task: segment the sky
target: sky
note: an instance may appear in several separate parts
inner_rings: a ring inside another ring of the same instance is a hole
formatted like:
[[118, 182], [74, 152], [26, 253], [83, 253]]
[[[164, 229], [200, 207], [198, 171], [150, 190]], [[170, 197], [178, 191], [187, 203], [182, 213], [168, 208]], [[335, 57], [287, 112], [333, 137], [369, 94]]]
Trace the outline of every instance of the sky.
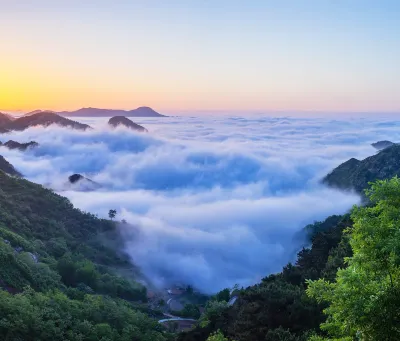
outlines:
[[130, 109], [145, 105], [163, 113], [211, 111], [275, 112], [279, 111], [302, 112], [400, 112], [400, 20], [400, 2], [386, 0], [284, 1], [252, 0], [247, 1], [225, 0], [202, 1], [118, 0], [79, 1], [75, 0], [0, 0], [0, 111], [28, 111], [37, 109], [72, 110], [82, 107], [96, 107]]

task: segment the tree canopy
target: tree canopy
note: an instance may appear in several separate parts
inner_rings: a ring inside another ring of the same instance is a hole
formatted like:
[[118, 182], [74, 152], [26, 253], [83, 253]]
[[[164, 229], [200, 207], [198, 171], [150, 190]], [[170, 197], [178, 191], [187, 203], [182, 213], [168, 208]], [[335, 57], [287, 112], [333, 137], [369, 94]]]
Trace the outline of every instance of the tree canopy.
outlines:
[[320, 302], [326, 302], [330, 305], [325, 310], [328, 319], [321, 325], [322, 329], [328, 333], [329, 338], [315, 337], [311, 340], [373, 340], [392, 341], [400, 339], [400, 179], [396, 177], [390, 180], [380, 180], [373, 183], [366, 193], [372, 204], [364, 207], [354, 207], [351, 216], [354, 222], [353, 228], [347, 231], [353, 255], [345, 259], [345, 267], [339, 270], [333, 283], [323, 279], [309, 282], [308, 295], [315, 298]]

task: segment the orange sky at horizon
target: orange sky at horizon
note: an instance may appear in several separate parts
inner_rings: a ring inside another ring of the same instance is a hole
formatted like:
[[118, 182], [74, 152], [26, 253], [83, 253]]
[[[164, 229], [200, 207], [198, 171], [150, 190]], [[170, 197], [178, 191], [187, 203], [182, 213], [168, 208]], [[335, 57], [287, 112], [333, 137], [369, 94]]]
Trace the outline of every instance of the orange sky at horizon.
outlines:
[[71, 79], [66, 79], [62, 82], [50, 76], [44, 77], [43, 72], [40, 76], [26, 72], [19, 76], [9, 68], [6, 73], [0, 67], [1, 76], [0, 83], [0, 111], [11, 112], [27, 112], [35, 110], [73, 111], [83, 107], [88, 107], [131, 110], [141, 106], [149, 106], [161, 113], [188, 112], [236, 111], [249, 112], [315, 112], [397, 112], [394, 108], [396, 104], [384, 99], [382, 100], [371, 98], [365, 100], [362, 105], [359, 100], [343, 93], [339, 94], [325, 93], [314, 90], [314, 98], [301, 91], [294, 93], [278, 91], [267, 91], [268, 95], [239, 89], [231, 93], [221, 91], [217, 89], [210, 89], [209, 93], [201, 89], [196, 93], [191, 92], [193, 88], [185, 92], [185, 86], [181, 85], [177, 90], [160, 83], [148, 84], [127, 86], [124, 90], [110, 82], [103, 83], [86, 81], [79, 83], [79, 87], [74, 85], [78, 82]]
[[[0, 110], [7, 112], [27, 112], [35, 110], [73, 111], [83, 107], [90, 107], [128, 110], [143, 106], [148, 106], [162, 113], [210, 111], [272, 112], [276, 111], [305, 112], [400, 112], [400, 108], [395, 101], [395, 87], [393, 93], [387, 92], [379, 96], [359, 97], [347, 92], [345, 87], [342, 92], [335, 89], [329, 90], [329, 83], [322, 87], [309, 83], [300, 88], [301, 83], [286, 88], [284, 83], [265, 84], [265, 89], [238, 86], [232, 85], [227, 89], [210, 75], [210, 82], [213, 86], [206, 87], [207, 76], [200, 80], [198, 85], [189, 82], [185, 79], [177, 79], [171, 86], [165, 78], [158, 79], [142, 77], [133, 80], [113, 74], [111, 70], [107, 71], [107, 82], [94, 76], [96, 72], [78, 73], [74, 74], [66, 65], [66, 71], [44, 65], [34, 68], [24, 60], [10, 60], [0, 64]], [[239, 78], [236, 84], [241, 84]]]

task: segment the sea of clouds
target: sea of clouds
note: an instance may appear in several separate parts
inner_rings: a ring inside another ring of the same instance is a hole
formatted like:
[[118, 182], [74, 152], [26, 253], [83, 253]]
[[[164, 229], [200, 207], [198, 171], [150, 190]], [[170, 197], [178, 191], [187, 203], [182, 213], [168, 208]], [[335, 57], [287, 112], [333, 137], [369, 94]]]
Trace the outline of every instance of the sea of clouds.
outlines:
[[[20, 142], [37, 141], [40, 147], [24, 152], [12, 151], [0, 146], [0, 153], [30, 180], [47, 186], [67, 197], [79, 208], [106, 217], [109, 209], [118, 209], [117, 220], [125, 219], [129, 224], [119, 226], [125, 241], [125, 250], [135, 264], [140, 266], [147, 279], [160, 286], [176, 283], [190, 284], [208, 294], [237, 284], [246, 286], [254, 283], [270, 273], [279, 271], [289, 261], [295, 260], [296, 253], [306, 242], [301, 231], [304, 226], [333, 214], [344, 213], [360, 200], [357, 195], [327, 188], [320, 184], [321, 178], [340, 163], [352, 157], [361, 159], [376, 152], [369, 143], [384, 139], [400, 142], [400, 125], [397, 121], [370, 119], [338, 120], [326, 119], [275, 118], [258, 115], [249, 117], [176, 117], [136, 119], [149, 130], [148, 134], [136, 133], [123, 128], [111, 130], [106, 127], [105, 119], [76, 119], [95, 127], [93, 131], [82, 132], [53, 127], [35, 128], [0, 136], [2, 142], [12, 139]], [[103, 185], [95, 192], [76, 191], [67, 183], [68, 175], [79, 173]]]

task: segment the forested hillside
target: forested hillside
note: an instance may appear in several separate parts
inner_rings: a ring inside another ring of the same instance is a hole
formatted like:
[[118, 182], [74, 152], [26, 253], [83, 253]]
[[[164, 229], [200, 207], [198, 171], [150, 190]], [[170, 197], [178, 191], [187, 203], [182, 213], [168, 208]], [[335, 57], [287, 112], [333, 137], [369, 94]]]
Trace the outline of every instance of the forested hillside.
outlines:
[[68, 200], [40, 186], [20, 178], [13, 178], [0, 171], [0, 287], [0, 340], [105, 340], [251, 341], [324, 341], [377, 340], [392, 341], [400, 339], [400, 199], [400, 180], [396, 178], [375, 182], [365, 195], [369, 198], [369, 206], [355, 207], [349, 215], [328, 217], [325, 221], [312, 224], [304, 228], [311, 241], [310, 247], [300, 250], [296, 263], [285, 266], [282, 272], [265, 277], [259, 284], [232, 292], [227, 289], [214, 296], [208, 303], [195, 328], [177, 335], [168, 333], [155, 319], [159, 313], [151, 310], [145, 305], [147, 289], [133, 280], [139, 271], [133, 268], [124, 255], [114, 252], [119, 242], [115, 224], [74, 208]]
[[[115, 253], [114, 248], [104, 246], [104, 239], [118, 244], [118, 238], [115, 232], [116, 226], [112, 222], [98, 218], [74, 208], [68, 200], [40, 186], [19, 178], [13, 178], [0, 171], [0, 285], [3, 289], [0, 293], [0, 340], [165, 340], [169, 338], [156, 321], [147, 316], [153, 314], [142, 303], [146, 301], [146, 288], [133, 280], [135, 271], [124, 255]], [[118, 272], [124, 272], [124, 277], [119, 276]]]

